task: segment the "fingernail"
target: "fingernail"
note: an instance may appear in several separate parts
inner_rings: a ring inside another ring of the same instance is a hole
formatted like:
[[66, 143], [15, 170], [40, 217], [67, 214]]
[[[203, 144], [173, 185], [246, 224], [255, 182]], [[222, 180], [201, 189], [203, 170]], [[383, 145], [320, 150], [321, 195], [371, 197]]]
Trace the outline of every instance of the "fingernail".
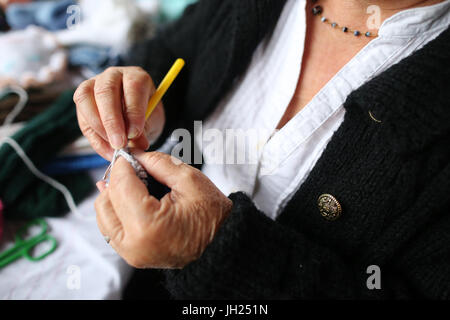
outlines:
[[118, 134], [113, 134], [111, 137], [111, 146], [115, 149], [119, 149], [123, 147], [124, 145], [124, 140], [123, 136], [122, 136]]
[[133, 139], [139, 136], [140, 132], [140, 131], [137, 127], [131, 126], [129, 130], [128, 138], [131, 139]]
[[104, 192], [103, 191], [106, 187], [106, 182], [102, 180], [100, 182], [99, 180], [96, 184], [97, 187], [100, 192]]

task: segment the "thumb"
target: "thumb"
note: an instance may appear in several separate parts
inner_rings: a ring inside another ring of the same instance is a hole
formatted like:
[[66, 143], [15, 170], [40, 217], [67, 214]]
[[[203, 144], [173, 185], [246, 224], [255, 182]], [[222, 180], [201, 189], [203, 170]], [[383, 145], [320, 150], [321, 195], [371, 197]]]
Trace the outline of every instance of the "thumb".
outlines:
[[177, 190], [180, 185], [191, 170], [195, 170], [178, 159], [170, 155], [159, 152], [144, 152], [137, 150], [132, 152], [136, 158], [149, 174], [159, 182], [169, 187], [169, 188]]

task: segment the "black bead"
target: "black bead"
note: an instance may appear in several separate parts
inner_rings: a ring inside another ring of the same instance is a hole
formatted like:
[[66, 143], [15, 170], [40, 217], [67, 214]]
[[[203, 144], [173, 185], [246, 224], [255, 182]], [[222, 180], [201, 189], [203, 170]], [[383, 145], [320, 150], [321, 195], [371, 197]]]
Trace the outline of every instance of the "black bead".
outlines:
[[358, 31], [354, 31], [354, 35], [356, 36], [360, 36], [360, 32]]
[[312, 10], [313, 15], [318, 15], [322, 13], [323, 11], [322, 7], [320, 6], [315, 6]]
[[342, 30], [343, 32], [347, 32], [348, 30], [348, 28], [347, 27], [343, 27]]

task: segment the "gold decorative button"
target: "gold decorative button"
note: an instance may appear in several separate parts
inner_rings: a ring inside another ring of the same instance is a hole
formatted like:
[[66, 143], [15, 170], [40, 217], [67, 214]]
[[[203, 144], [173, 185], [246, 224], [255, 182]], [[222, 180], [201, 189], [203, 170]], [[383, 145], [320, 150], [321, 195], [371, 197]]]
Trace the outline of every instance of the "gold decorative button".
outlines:
[[342, 208], [340, 204], [335, 197], [329, 194], [322, 194], [318, 199], [318, 204], [319, 210], [322, 216], [328, 220], [332, 221], [335, 220], [340, 217], [342, 212]]

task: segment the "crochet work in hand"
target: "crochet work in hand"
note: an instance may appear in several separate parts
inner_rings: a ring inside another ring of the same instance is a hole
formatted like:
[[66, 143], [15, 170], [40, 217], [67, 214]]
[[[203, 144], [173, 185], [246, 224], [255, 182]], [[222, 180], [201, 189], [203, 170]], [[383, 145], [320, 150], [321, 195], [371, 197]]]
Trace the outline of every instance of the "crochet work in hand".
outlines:
[[144, 183], [144, 185], [148, 186], [148, 175], [144, 168], [142, 166], [134, 157], [130, 152], [128, 148], [127, 147], [115, 151], [113, 158], [110, 165], [108, 167], [103, 177], [103, 180], [107, 181], [109, 183], [108, 178], [109, 180], [109, 175], [115, 163], [119, 156], [121, 156], [132, 166], [140, 180]]

